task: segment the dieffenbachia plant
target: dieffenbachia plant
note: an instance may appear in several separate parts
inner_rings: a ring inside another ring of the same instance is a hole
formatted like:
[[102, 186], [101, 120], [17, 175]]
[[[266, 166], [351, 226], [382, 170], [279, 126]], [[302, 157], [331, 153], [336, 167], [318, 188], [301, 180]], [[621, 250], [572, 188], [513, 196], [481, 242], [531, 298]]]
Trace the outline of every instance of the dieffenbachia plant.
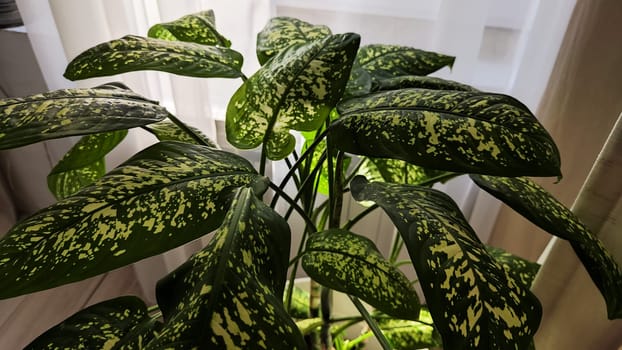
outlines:
[[[262, 147], [259, 170], [240, 156], [221, 150], [199, 130], [184, 123], [154, 101], [138, 95], [119, 82], [88, 89], [71, 89], [0, 101], [0, 150], [56, 138], [83, 135], [49, 175], [48, 183], [58, 202], [19, 222], [0, 242], [0, 298], [8, 298], [85, 279], [163, 252], [215, 231], [209, 244], [157, 284], [157, 305], [149, 307], [136, 297], [120, 297], [84, 309], [31, 342], [29, 349], [91, 348], [122, 349], [216, 348], [291, 349], [320, 348], [353, 349], [374, 335], [384, 349], [412, 349], [442, 346], [446, 349], [530, 349], [541, 318], [541, 305], [529, 289], [539, 266], [483, 243], [453, 201], [431, 185], [468, 173], [476, 183], [549, 232], [569, 241], [605, 299], [610, 319], [622, 316], [622, 271], [597, 238], [570, 211], [525, 176], [561, 176], [559, 154], [552, 139], [528, 108], [511, 96], [481, 91], [463, 84], [426, 75], [453, 64], [454, 57], [397, 45], [361, 45], [357, 33], [333, 34], [329, 28], [286, 17], [273, 18], [257, 36], [257, 56], [262, 67], [248, 78], [242, 72], [242, 55], [230, 48], [230, 41], [216, 30], [214, 12], [205, 11], [151, 27], [148, 37], [128, 36], [87, 49], [70, 63], [64, 76], [72, 80], [114, 75], [132, 71], [154, 70], [192, 77], [242, 78], [226, 112], [226, 137], [233, 146], [243, 149]], [[354, 224], [379, 206], [389, 215], [399, 232], [387, 257], [373, 243], [355, 232]], [[105, 156], [136, 126], [152, 133], [159, 142], [143, 150], [113, 170], [105, 174]], [[361, 315], [338, 319], [331, 316], [330, 289], [349, 295]], [[263, 176], [268, 160], [286, 162], [289, 169], [279, 184]], [[418, 276], [418, 287], [401, 272], [397, 256], [404, 245]], [[345, 195], [365, 202], [368, 208], [345, 220], [342, 210]], [[313, 281], [310, 294], [293, 286], [294, 272], [300, 264]], [[370, 328], [356, 339], [347, 339], [343, 330], [362, 320]], [[304, 228], [290, 227], [287, 221], [294, 211], [304, 219]], [[291, 233], [300, 237], [301, 244], [290, 254]], [[274, 208], [283, 200], [289, 209], [279, 214]], [[267, 191], [271, 192], [271, 203], [261, 201]], [[283, 190], [292, 182], [295, 192]]]

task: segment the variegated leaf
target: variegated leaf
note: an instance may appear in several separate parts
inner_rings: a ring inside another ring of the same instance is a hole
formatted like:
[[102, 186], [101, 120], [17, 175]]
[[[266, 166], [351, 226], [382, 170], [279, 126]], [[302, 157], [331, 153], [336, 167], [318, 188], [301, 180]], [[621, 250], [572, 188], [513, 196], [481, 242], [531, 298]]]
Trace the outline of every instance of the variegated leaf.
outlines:
[[305, 251], [302, 257], [302, 267], [311, 278], [321, 284], [332, 289], [356, 296], [383, 312], [392, 316], [404, 319], [418, 320], [420, 305], [416, 292], [407, 278], [396, 268], [382, 256], [372, 241], [362, 236], [340, 229], [332, 229], [310, 235], [307, 241]]
[[154, 38], [175, 41], [191, 42], [206, 45], [213, 45], [227, 47], [231, 47], [231, 42], [219, 33], [216, 29], [215, 18], [213, 10], [208, 10], [184, 16], [176, 20], [169, 22], [156, 24], [149, 29], [148, 36]]
[[71, 195], [102, 177], [105, 173], [105, 161], [104, 157], [122, 141], [127, 134], [127, 130], [119, 130], [115, 131], [88, 135], [81, 138], [65, 155], [56, 165], [47, 176], [48, 187], [57, 199], [62, 199]]
[[14, 148], [41, 141], [68, 136], [80, 135], [132, 128], [163, 120], [170, 114], [156, 102], [147, 99], [126, 89], [121, 85], [107, 84], [91, 89], [76, 89], [58, 90], [26, 97], [0, 100], [0, 149]]
[[190, 260], [159, 282], [157, 288], [157, 298], [165, 320], [165, 326], [158, 339], [147, 345], [146, 349], [188, 349], [192, 348], [235, 349], [305, 349], [304, 341], [295, 324], [286, 311], [282, 301], [282, 296], [287, 272], [290, 243], [290, 232], [286, 221], [257, 198], [251, 189], [244, 188], [238, 190], [225, 220], [207, 247], [193, 256]]
[[406, 76], [401, 76], [379, 79], [375, 80], [373, 89], [382, 91], [387, 90], [394, 90], [406, 88], [418, 88], [436, 90], [474, 91], [478, 91], [478, 90], [468, 85], [453, 81], [434, 77], [410, 75], [404, 75]]
[[558, 151], [552, 139], [540, 123], [523, 104], [509, 96], [478, 92], [454, 91], [419, 89], [402, 89], [377, 93], [345, 101], [337, 106], [342, 117], [332, 124], [330, 136], [336, 147], [343, 151], [373, 157], [400, 159], [428, 168], [460, 172], [515, 176], [522, 175], [545, 176], [560, 176], [560, 161]]
[[362, 163], [357, 172], [358, 175], [362, 175], [371, 181], [378, 181], [394, 183], [411, 184], [418, 185], [432, 180], [446, 174], [450, 174], [449, 172], [428, 169], [405, 162], [400, 160], [383, 158], [366, 158], [362, 159]]
[[77, 80], [95, 77], [100, 77], [141, 70], [156, 70], [181, 75], [196, 77], [204, 77], [237, 78], [242, 76], [241, 69], [243, 58], [241, 54], [229, 48], [203, 45], [179, 41], [172, 41], [128, 35], [122, 38], [103, 43], [86, 50], [72, 60], [67, 67], [64, 76], [70, 80]]
[[249, 185], [262, 180], [248, 161], [235, 155], [205, 147], [175, 142], [162, 142], [144, 150], [90, 186], [18, 223], [0, 242], [0, 298], [7, 298], [84, 279], [168, 250], [208, 233], [220, 225], [228, 208], [228, 203], [223, 197], [235, 187]]
[[439, 335], [431, 324], [432, 319], [427, 309], [422, 308], [420, 314], [420, 319], [427, 323], [423, 323], [416, 321], [380, 318], [377, 322], [383, 333], [391, 345], [393, 350], [409, 350], [433, 348], [442, 346], [441, 340]]
[[[452, 67], [455, 59], [454, 57], [404, 46], [379, 44], [374, 44], [361, 47], [356, 57], [346, 91], [346, 96], [362, 96], [378, 89], [379, 81], [402, 76], [423, 76], [434, 72], [446, 66]], [[388, 84], [396, 84], [394, 81]]]
[[269, 59], [290, 46], [297, 44], [303, 44], [326, 37], [332, 34], [328, 27], [321, 25], [314, 25], [295, 18], [287, 17], [275, 17], [270, 19], [264, 28], [257, 34], [257, 56], [261, 65], [264, 65]]
[[[294, 318], [302, 319], [310, 317], [310, 294], [305, 290], [295, 285], [292, 290], [291, 300], [291, 304], [289, 310], [289, 314]], [[285, 294], [284, 297], [285, 300]]]
[[393, 77], [405, 75], [427, 75], [447, 66], [451, 67], [454, 63], [455, 57], [445, 55], [404, 46], [380, 44], [374, 44], [361, 47], [356, 58], [357, 63], [374, 77]]
[[362, 67], [360, 63], [355, 60], [351, 70], [350, 76], [345, 89], [344, 97], [348, 98], [365, 95], [371, 92], [374, 84], [371, 74]]
[[147, 308], [141, 299], [131, 296], [125, 296], [98, 303], [76, 313], [64, 321], [45, 332], [27, 346], [24, 350], [34, 350], [47, 349], [51, 350], [78, 349], [109, 349], [113, 350], [128, 349], [139, 349], [141, 344], [145, 344], [155, 337], [161, 323], [150, 318], [147, 312]]
[[[156, 136], [159, 141], [178, 141], [193, 144], [199, 144], [197, 140], [196, 140], [178, 126], [169, 120], [166, 120], [145, 126], [143, 127]], [[218, 147], [216, 143], [209, 139], [205, 134], [195, 127], [188, 126], [196, 136], [200, 137], [205, 145], [216, 148]]]
[[282, 159], [291, 153], [295, 145], [295, 139], [290, 130], [308, 131], [315, 130], [322, 124], [343, 93], [353, 59], [360, 40], [358, 34], [343, 34], [330, 36], [305, 44], [292, 46], [278, 54], [260, 69], [239, 88], [229, 102], [226, 119], [227, 140], [236, 147], [244, 149], [254, 148], [265, 142], [266, 157], [273, 160]]
[[530, 288], [540, 267], [539, 263], [532, 262], [512, 254], [502, 249], [494, 247], [488, 246], [486, 248], [491, 256], [500, 264], [505, 268], [508, 273], [514, 275], [517, 280], [523, 283], [526, 288]]
[[622, 272], [614, 257], [609, 253], [602, 243], [580, 220], [576, 215], [540, 186], [527, 178], [510, 178], [486, 176], [471, 176], [477, 185], [504, 202], [526, 218], [544, 230], [569, 242], [606, 301], [609, 319], [622, 318]]
[[357, 200], [372, 200], [384, 209], [397, 227], [406, 245], [416, 271], [435, 325], [442, 337], [444, 348], [453, 350], [468, 349], [525, 349], [539, 325], [541, 314], [541, 306], [535, 296], [490, 256], [485, 247], [473, 231], [455, 203], [442, 192], [423, 187], [374, 182], [370, 183], [363, 177], [356, 177], [351, 183], [352, 193]]

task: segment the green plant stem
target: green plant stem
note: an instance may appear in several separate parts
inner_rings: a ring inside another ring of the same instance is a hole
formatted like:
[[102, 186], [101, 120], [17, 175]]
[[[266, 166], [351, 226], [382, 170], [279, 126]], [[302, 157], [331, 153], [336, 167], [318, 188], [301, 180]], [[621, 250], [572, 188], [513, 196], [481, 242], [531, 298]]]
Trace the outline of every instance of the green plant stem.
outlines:
[[390, 253], [389, 260], [392, 265], [396, 262], [404, 243], [399, 232], [396, 231], [394, 235], [392, 246]]
[[289, 281], [288, 286], [286, 293], [284, 305], [288, 311], [291, 309], [291, 299], [293, 291], [295, 277], [298, 269], [300, 259], [304, 253], [303, 252], [304, 247], [306, 240], [308, 236], [308, 229], [304, 229], [301, 239], [295, 258], [290, 262], [289, 267], [291, 268], [290, 275], [288, 281]]
[[[306, 158], [313, 154], [313, 151], [326, 135], [328, 133], [324, 130], [314, 141], [303, 153], [298, 160], [294, 163], [292, 167], [284, 177], [281, 183], [278, 187], [282, 190], [286, 185], [289, 180], [294, 174], [296, 170], [300, 167], [302, 162], [304, 162]], [[271, 208], [274, 208], [279, 197], [279, 193], [283, 193], [283, 191], [279, 191], [279, 192], [275, 194], [270, 205]], [[262, 149], [262, 159], [265, 152]], [[264, 147], [265, 149], [265, 142]]]
[[408, 260], [400, 260], [402, 261], [397, 261], [393, 263], [394, 268], [395, 267], [399, 267], [405, 265], [412, 264], [412, 261]]
[[[350, 327], [364, 320], [362, 317], [351, 317], [344, 320], [338, 322], [340, 322], [347, 321], [342, 325], [341, 325], [333, 331], [332, 332], [333, 337], [336, 337]], [[332, 322], [336, 322], [338, 321], [332, 320], [330, 321]]]
[[259, 172], [262, 176], [265, 175], [265, 171], [267, 159], [267, 157], [266, 142], [264, 141], [262, 145], [262, 149], [260, 157], [260, 161]]
[[368, 312], [358, 298], [353, 296], [349, 295], [350, 298], [357, 309], [361, 315], [365, 320], [376, 337], [378, 341], [384, 350], [391, 350], [391, 346], [380, 329], [377, 323], [373, 318]]
[[[294, 175], [292, 177], [295, 184], [297, 188], [300, 188], [300, 180], [298, 176]], [[292, 167], [292, 164], [288, 157], [287, 156], [284, 160], [288, 168], [288, 172]]]
[[313, 231], [313, 232], [317, 232], [317, 228], [313, 222], [301, 207], [286, 193], [275, 184], [270, 181], [269, 187], [282, 197], [290, 205], [296, 210], [305, 222]]
[[345, 230], [350, 230], [354, 225], [365, 217], [379, 207], [377, 204], [373, 204], [373, 205], [367, 208], [356, 216], [348, 221], [342, 228]]
[[249, 79], [248, 78], [244, 73], [240, 72], [241, 76], [240, 74], [240, 78], [241, 78], [243, 82], [245, 82]]
[[[297, 201], [304, 195], [304, 191], [311, 181], [312, 180], [316, 179], [316, 174], [320, 171], [324, 161], [326, 157], [326, 153], [323, 153], [320, 159], [314, 168], [309, 175], [307, 175], [303, 182], [299, 185], [298, 189], [298, 193], [296, 195], [292, 200]], [[289, 208], [284, 217], [287, 220], [291, 214], [293, 208]], [[312, 208], [313, 201], [312, 199], [309, 204]]]
[[343, 175], [344, 153], [339, 151], [337, 155], [336, 163], [334, 169], [337, 171], [333, 171], [333, 181], [329, 181], [330, 184], [333, 184], [334, 188], [333, 193], [334, 198], [333, 207], [331, 215], [331, 222], [329, 222], [329, 228], [336, 228], [340, 226], [342, 208], [343, 204]]
[[209, 143], [204, 140], [204, 138], [197, 134], [183, 122], [173, 115], [169, 113], [168, 117], [172, 122], [189, 136], [200, 144], [200, 145], [209, 146]]
[[349, 341], [348, 341], [346, 350], [347, 349], [356, 349], [356, 346], [360, 343], [364, 341], [370, 337], [373, 336], [373, 332], [369, 331], [362, 334], [356, 338]]
[[320, 340], [322, 345], [326, 345], [326, 348], [329, 349], [332, 347], [332, 342], [330, 330], [330, 318], [332, 305], [331, 304], [332, 292], [329, 288], [323, 287], [321, 289], [321, 314], [323, 322], [321, 327], [320, 334]]

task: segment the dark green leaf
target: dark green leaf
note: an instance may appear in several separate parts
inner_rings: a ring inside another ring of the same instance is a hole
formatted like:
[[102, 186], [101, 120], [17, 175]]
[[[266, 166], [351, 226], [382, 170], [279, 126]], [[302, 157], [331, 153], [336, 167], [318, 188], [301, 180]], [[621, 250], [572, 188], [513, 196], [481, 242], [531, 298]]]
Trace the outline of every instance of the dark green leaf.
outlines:
[[383, 312], [392, 316], [404, 319], [418, 320], [420, 305], [417, 294], [408, 279], [397, 269], [385, 260], [372, 241], [366, 238], [341, 229], [332, 229], [326, 231], [312, 234], [307, 241], [305, 252], [302, 258], [302, 266], [305, 271], [312, 279], [329, 288], [358, 297]]
[[368, 183], [364, 177], [356, 177], [351, 183], [352, 193], [357, 200], [372, 200], [384, 209], [397, 227], [406, 245], [416, 271], [435, 325], [442, 337], [444, 348], [453, 350], [468, 349], [525, 349], [539, 325], [541, 314], [541, 306], [535, 296], [490, 256], [453, 201], [444, 193], [424, 187], [381, 183]]
[[145, 344], [153, 338], [161, 324], [149, 317], [145, 303], [137, 297], [125, 296], [99, 303], [78, 312], [41, 335], [26, 347], [25, 350], [51, 349], [124, 349], [137, 348], [130, 345]]
[[[148, 125], [144, 127], [146, 129], [157, 137], [161, 141], [177, 141], [194, 144], [198, 144], [198, 141], [196, 140], [178, 126], [169, 120], [164, 120], [164, 121]], [[217, 148], [218, 146], [203, 133], [198, 129], [193, 127], [189, 127], [192, 131], [204, 141], [204, 143], [211, 147]]]
[[92, 185], [28, 218], [15, 226], [0, 242], [0, 299], [45, 289], [90, 277], [168, 250], [208, 233], [220, 225], [229, 206], [224, 197], [235, 187], [247, 185], [261, 180], [249, 162], [236, 155], [206, 147], [174, 142], [162, 142], [142, 151]]
[[81, 138], [65, 155], [51, 171], [47, 178], [48, 186], [50, 190], [57, 199], [62, 199], [71, 195], [102, 177], [105, 173], [105, 161], [104, 157], [122, 141], [127, 134], [127, 130], [119, 130], [117, 131], [88, 135]]
[[526, 288], [530, 288], [540, 267], [540, 265], [507, 252], [504, 249], [488, 246], [486, 248], [491, 256], [500, 264], [504, 267], [509, 274], [514, 275], [515, 279], [523, 283]]
[[274, 160], [282, 159], [291, 153], [295, 145], [295, 139], [289, 130], [309, 131], [318, 129], [340, 98], [343, 93], [353, 59], [360, 40], [359, 36], [355, 34], [334, 35], [302, 45], [294, 45], [274, 57], [238, 89], [228, 105], [226, 124], [227, 139], [233, 146], [244, 149], [254, 148], [263, 143], [268, 158]]
[[622, 271], [612, 255], [608, 252], [599, 239], [566, 207], [540, 186], [527, 178], [509, 178], [486, 176], [470, 176], [479, 186], [504, 202], [526, 218], [544, 230], [569, 242], [606, 301], [609, 319], [622, 318]]
[[295, 324], [284, 308], [282, 298], [288, 265], [290, 242], [289, 228], [285, 220], [258, 199], [250, 188], [239, 189], [224, 222], [207, 247], [157, 284], [157, 299], [165, 319], [165, 326], [158, 339], [149, 344], [145, 349], [188, 349], [192, 348], [231, 349], [305, 349], [304, 342]]
[[216, 30], [214, 13], [213, 10], [208, 10], [189, 15], [184, 16], [174, 21], [157, 24], [151, 27], [148, 32], [149, 37], [167, 40], [190, 42], [206, 45], [214, 45], [226, 47], [231, 47], [231, 42], [224, 37]]
[[332, 124], [330, 136], [338, 149], [343, 151], [372, 157], [400, 159], [428, 168], [460, 172], [516, 176], [521, 175], [546, 176], [558, 176], [560, 163], [558, 150], [550, 136], [528, 109], [518, 101], [508, 96], [478, 92], [451, 91], [420, 89], [403, 89], [372, 94], [340, 103], [338, 107], [341, 117]]
[[351, 70], [350, 76], [348, 81], [344, 95], [347, 98], [366, 95], [372, 91], [373, 81], [371, 74], [367, 71], [355, 60]]
[[374, 90], [394, 90], [406, 88], [417, 88], [437, 90], [476, 91], [478, 90], [468, 85], [449, 80], [434, 77], [410, 75], [378, 79], [374, 81]]
[[156, 70], [181, 75], [196, 77], [210, 77], [233, 78], [241, 77], [241, 69], [243, 58], [241, 54], [229, 48], [209, 46], [179, 41], [172, 41], [128, 35], [122, 38], [103, 43], [86, 50], [71, 61], [64, 74], [67, 79], [74, 80], [113, 75], [123, 73], [142, 70]]
[[391, 90], [402, 84], [409, 88], [407, 81], [414, 76], [423, 76], [434, 72], [446, 66], [452, 67], [455, 58], [450, 56], [403, 46], [375, 44], [361, 47], [354, 62], [346, 90], [346, 97], [361, 96], [377, 90]]
[[364, 158], [360, 167], [357, 172], [358, 175], [362, 175], [371, 181], [377, 181], [407, 184], [421, 184], [448, 173], [444, 171], [433, 170], [413, 165], [401, 160], [381, 158]]
[[273, 17], [267, 24], [257, 35], [257, 53], [258, 59], [261, 65], [265, 64], [270, 58], [289, 47], [295, 44], [303, 44], [329, 36], [332, 33], [328, 27], [321, 25], [313, 25], [295, 18], [287, 17]]
[[455, 59], [454, 57], [404, 46], [379, 44], [374, 44], [361, 47], [356, 57], [356, 61], [360, 66], [371, 74], [374, 78], [387, 77], [393, 77], [405, 75], [427, 75], [447, 66], [451, 67]]
[[155, 102], [147, 99], [127, 89], [121, 88], [117, 85], [107, 84], [91, 89], [74, 89], [60, 90], [21, 98], [5, 99], [0, 101], [0, 149], [14, 148], [41, 141], [68, 136], [88, 134], [132, 128], [163, 120], [169, 113]]

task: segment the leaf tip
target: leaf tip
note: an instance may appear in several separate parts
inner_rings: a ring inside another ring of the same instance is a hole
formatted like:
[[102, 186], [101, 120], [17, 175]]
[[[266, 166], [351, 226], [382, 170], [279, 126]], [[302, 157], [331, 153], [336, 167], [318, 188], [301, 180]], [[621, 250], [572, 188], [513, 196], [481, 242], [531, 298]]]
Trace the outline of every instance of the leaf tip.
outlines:
[[361, 200], [360, 196], [359, 196], [364, 187], [369, 183], [365, 176], [361, 175], [357, 175], [351, 180], [350, 185], [351, 192], [353, 196], [357, 201]]

